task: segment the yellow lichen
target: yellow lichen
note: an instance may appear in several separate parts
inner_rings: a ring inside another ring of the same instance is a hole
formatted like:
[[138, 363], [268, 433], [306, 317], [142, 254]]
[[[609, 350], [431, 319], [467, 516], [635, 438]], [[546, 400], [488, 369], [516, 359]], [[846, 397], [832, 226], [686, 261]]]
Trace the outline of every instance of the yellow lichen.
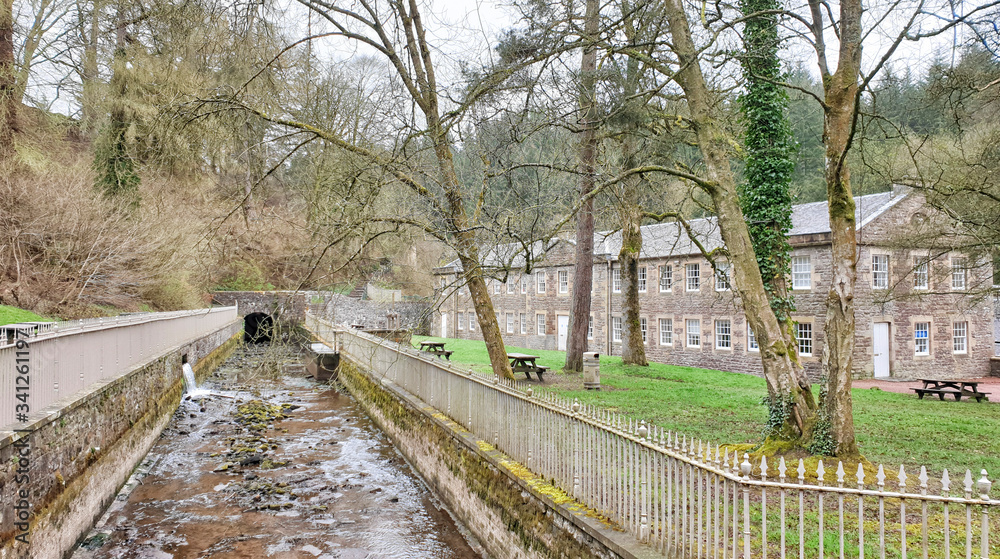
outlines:
[[488, 443], [484, 441], [477, 441], [477, 444], [480, 450], [484, 452], [490, 452], [496, 450], [493, 446]]

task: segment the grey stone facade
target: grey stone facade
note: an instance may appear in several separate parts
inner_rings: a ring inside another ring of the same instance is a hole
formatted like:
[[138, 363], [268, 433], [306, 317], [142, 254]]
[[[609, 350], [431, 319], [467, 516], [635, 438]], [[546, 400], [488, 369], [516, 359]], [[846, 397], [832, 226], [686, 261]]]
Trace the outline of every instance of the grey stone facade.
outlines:
[[[927, 219], [921, 196], [901, 190], [856, 198], [858, 221], [858, 250], [854, 376], [861, 379], [874, 376], [878, 352], [879, 376], [895, 378], [957, 378], [989, 376], [994, 343], [992, 300], [969, 295], [992, 282], [992, 266], [972, 262], [945, 246], [907, 247], [906, 232]], [[646, 290], [640, 289], [641, 317], [645, 318], [647, 359], [664, 363], [756, 374], [762, 374], [758, 353], [751, 347], [747, 324], [738, 300], [715, 276], [711, 265], [675, 224], [643, 226], [643, 249], [639, 266], [646, 276]], [[536, 349], [565, 349], [559, 333], [567, 331], [575, 266], [573, 241], [561, 239], [548, 248], [542, 261], [527, 275], [518, 270], [489, 280], [489, 289], [506, 345]], [[820, 377], [830, 265], [830, 238], [826, 203], [796, 205], [790, 239], [793, 249], [793, 292], [801, 361], [812, 378]], [[617, 356], [621, 351], [616, 323], [622, 317], [622, 294], [613, 287], [621, 236], [600, 233], [595, 240], [593, 323], [590, 350]], [[434, 270], [439, 279], [440, 306], [433, 316], [430, 333], [447, 337], [481, 339], [467, 288], [458, 284], [461, 270], [457, 262]], [[709, 250], [722, 244], [713, 219], [691, 222], [702, 244]]]

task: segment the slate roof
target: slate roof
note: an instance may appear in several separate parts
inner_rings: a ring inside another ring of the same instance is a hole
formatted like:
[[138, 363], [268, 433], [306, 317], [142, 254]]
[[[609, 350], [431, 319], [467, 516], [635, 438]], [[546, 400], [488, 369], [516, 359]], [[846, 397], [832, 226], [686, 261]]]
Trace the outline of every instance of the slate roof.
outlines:
[[[700, 252], [679, 223], [670, 222], [641, 226], [643, 243], [640, 258], [660, 258], [696, 254]], [[830, 233], [827, 203], [823, 201], [793, 206], [791, 236]], [[904, 198], [906, 194], [896, 191], [854, 197], [859, 228], [863, 227]], [[689, 224], [706, 250], [712, 250], [723, 245], [716, 217], [689, 220]], [[486, 265], [496, 266], [510, 261], [512, 269], [524, 266], [524, 256], [520, 245], [508, 244], [495, 247], [484, 259]], [[604, 256], [613, 260], [617, 258], [621, 245], [621, 231], [604, 231], [595, 234], [594, 256]], [[536, 260], [541, 254], [541, 243], [537, 242], [532, 245], [532, 252]], [[462, 269], [457, 259], [441, 267], [446, 268]], [[559, 239], [552, 242], [545, 250], [550, 250], [558, 242], [573, 242]]]

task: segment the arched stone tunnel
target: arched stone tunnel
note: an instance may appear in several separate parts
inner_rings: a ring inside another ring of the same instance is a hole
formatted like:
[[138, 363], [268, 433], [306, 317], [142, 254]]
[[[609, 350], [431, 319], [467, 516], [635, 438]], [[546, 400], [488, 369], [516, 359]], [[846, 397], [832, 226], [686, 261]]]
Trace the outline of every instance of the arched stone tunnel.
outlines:
[[245, 315], [244, 322], [244, 340], [249, 343], [265, 343], [270, 342], [274, 333], [274, 319], [268, 314], [260, 312], [256, 312]]

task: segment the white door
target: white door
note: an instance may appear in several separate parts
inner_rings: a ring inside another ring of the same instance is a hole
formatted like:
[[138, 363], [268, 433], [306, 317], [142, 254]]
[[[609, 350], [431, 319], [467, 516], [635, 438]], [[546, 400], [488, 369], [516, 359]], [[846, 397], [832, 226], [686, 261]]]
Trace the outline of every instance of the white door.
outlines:
[[873, 336], [874, 378], [886, 378], [890, 376], [890, 359], [889, 355], [890, 347], [889, 334], [891, 325], [887, 322], [874, 323]]
[[446, 338], [448, 337], [448, 330], [447, 326], [448, 320], [448, 314], [442, 311], [441, 316], [441, 337]]
[[557, 318], [558, 350], [565, 351], [567, 346], [568, 331], [569, 317], [564, 315], [559, 315]]

